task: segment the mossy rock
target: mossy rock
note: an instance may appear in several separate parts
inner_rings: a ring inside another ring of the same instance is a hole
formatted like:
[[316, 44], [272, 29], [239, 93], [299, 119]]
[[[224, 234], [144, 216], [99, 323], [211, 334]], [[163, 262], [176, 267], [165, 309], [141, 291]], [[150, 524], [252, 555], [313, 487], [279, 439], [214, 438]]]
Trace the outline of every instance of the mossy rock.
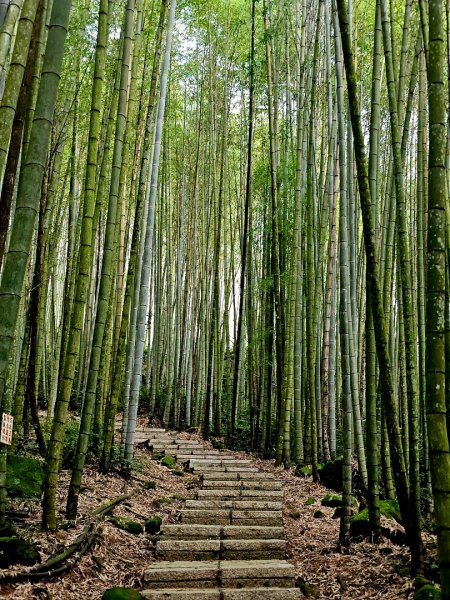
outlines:
[[172, 471], [172, 475], [181, 477], [182, 476], [184, 475], [184, 472], [180, 470], [176, 469], [175, 469], [173, 470]]
[[154, 516], [146, 520], [144, 526], [146, 534], [147, 533], [154, 535], [159, 532], [162, 523], [162, 519], [158, 516]]
[[[369, 512], [367, 507], [353, 516], [350, 523], [350, 533], [351, 537], [368, 537], [371, 533], [371, 528], [369, 522]], [[397, 501], [393, 500], [382, 500], [380, 503], [380, 513], [387, 518], [395, 520], [397, 523], [401, 524], [401, 517], [399, 507]], [[383, 533], [389, 537], [396, 543], [404, 543], [404, 535], [399, 531], [392, 533], [384, 529]]]
[[398, 502], [395, 500], [380, 500], [380, 513], [384, 516], [388, 518], [394, 519], [397, 523], [402, 524], [401, 514]]
[[369, 518], [368, 509], [364, 509], [351, 517], [350, 523], [350, 537], [368, 537], [371, 533], [371, 527], [369, 523]]
[[309, 498], [305, 501], [305, 505], [310, 506], [315, 504], [316, 500], [316, 499], [312, 497], [307, 497]]
[[318, 595], [318, 591], [316, 587], [314, 585], [307, 583], [305, 579], [301, 577], [297, 577], [295, 582], [296, 586], [297, 587], [301, 590], [302, 594], [307, 597], [315, 597]]
[[164, 453], [160, 452], [153, 452], [152, 455], [153, 460], [159, 461], [165, 456]]
[[13, 496], [27, 498], [38, 498], [41, 494], [41, 490], [44, 478], [44, 468], [42, 462], [33, 458], [27, 456], [9, 455], [7, 461], [7, 466], [6, 487], [9, 494]]
[[6, 568], [17, 564], [30, 566], [40, 562], [41, 560], [37, 545], [19, 536], [13, 536], [9, 537], [0, 537], [0, 568]]
[[135, 535], [141, 534], [144, 530], [141, 524], [127, 517], [123, 516], [113, 516], [110, 520], [114, 525], [123, 530]]
[[289, 510], [288, 515], [290, 518], [295, 519], [299, 519], [301, 515], [299, 511], [298, 510], [294, 508], [294, 509]]
[[437, 588], [431, 584], [426, 584], [415, 592], [414, 596], [414, 600], [439, 600], [441, 597], [441, 591]]
[[102, 600], [142, 600], [141, 594], [137, 591], [130, 588], [116, 587], [105, 591], [102, 596]]
[[156, 489], [156, 482], [154, 481], [146, 481], [144, 484], [144, 488], [148, 490], [152, 490]]
[[160, 462], [164, 466], [171, 468], [175, 466], [176, 462], [175, 458], [170, 455], [167, 455], [162, 458]]
[[328, 493], [322, 498], [321, 505], [323, 506], [335, 508], [343, 506], [342, 505], [342, 495], [340, 495]]
[[314, 513], [314, 518], [324, 518], [326, 516], [324, 512], [320, 510], [316, 510]]
[[430, 581], [427, 578], [422, 575], [417, 575], [414, 579], [414, 586], [415, 590], [418, 590], [426, 585], [430, 585]]

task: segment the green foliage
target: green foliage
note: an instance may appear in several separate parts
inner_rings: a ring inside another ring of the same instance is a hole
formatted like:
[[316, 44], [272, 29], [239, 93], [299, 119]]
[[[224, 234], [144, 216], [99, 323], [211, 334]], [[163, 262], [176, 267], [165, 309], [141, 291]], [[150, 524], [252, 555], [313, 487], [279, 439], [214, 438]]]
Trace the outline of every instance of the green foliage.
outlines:
[[302, 477], [306, 477], [312, 475], [312, 466], [310, 465], [305, 465], [301, 466], [298, 466], [296, 469], [295, 474], [298, 476]]
[[162, 522], [162, 518], [158, 516], [154, 516], [146, 520], [144, 526], [145, 532], [153, 535], [159, 532]]
[[176, 469], [175, 469], [173, 470], [172, 471], [172, 475], [177, 476], [183, 476], [184, 474], [184, 472], [180, 470]]
[[151, 481], [146, 481], [144, 484], [144, 488], [148, 490], [152, 490], [156, 489], [156, 484], [155, 482], [150, 480]]
[[394, 519], [396, 521], [400, 524], [402, 524], [400, 509], [397, 500], [380, 500], [380, 511], [382, 515], [388, 518]]
[[6, 487], [9, 494], [14, 496], [27, 498], [40, 497], [44, 476], [44, 468], [42, 462], [31, 457], [25, 456], [20, 456], [8, 455], [8, 466], [6, 482]]
[[309, 498], [305, 501], [305, 505], [310, 506], [316, 503], [316, 499], [312, 497], [307, 497]]
[[121, 457], [119, 464], [123, 473], [129, 474], [133, 471], [137, 472], [141, 472], [144, 466], [143, 462], [138, 459], [134, 458], [128, 460]]
[[155, 500], [155, 502], [159, 505], [170, 504], [173, 500], [173, 498], [169, 497], [162, 497]]
[[431, 584], [426, 584], [414, 593], [414, 600], [438, 600], [441, 598], [441, 594], [440, 590]]
[[167, 467], [170, 468], [175, 466], [176, 462], [176, 460], [170, 455], [166, 455], [160, 461], [162, 465]]
[[137, 535], [143, 533], [144, 529], [142, 525], [125, 516], [114, 516], [110, 518], [111, 522], [120, 529], [132, 534]]
[[141, 594], [137, 591], [130, 588], [116, 587], [105, 591], [102, 596], [102, 600], [141, 600], [142, 598]]

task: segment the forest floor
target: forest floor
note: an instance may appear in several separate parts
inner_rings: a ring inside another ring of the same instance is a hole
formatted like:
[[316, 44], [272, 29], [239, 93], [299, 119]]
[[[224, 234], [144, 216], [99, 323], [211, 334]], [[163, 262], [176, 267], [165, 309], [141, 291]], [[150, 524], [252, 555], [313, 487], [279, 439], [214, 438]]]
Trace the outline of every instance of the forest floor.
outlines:
[[[271, 472], [282, 481], [285, 493], [284, 522], [286, 532], [288, 560], [295, 565], [297, 575], [311, 585], [310, 592], [316, 598], [348, 600], [366, 598], [392, 600], [412, 598], [413, 592], [411, 581], [405, 572], [408, 562], [407, 547], [395, 545], [385, 538], [379, 546], [368, 542], [356, 543], [344, 552], [337, 549], [339, 519], [333, 519], [334, 508], [321, 507], [321, 499], [330, 490], [308, 478], [299, 478], [293, 471], [275, 467], [274, 462], [241, 452], [235, 452], [236, 457], [250, 457], [261, 470]], [[86, 470], [79, 506], [79, 518], [75, 527], [54, 533], [44, 532], [40, 529], [40, 505], [38, 501], [15, 502], [14, 508], [29, 511], [30, 517], [23, 526], [27, 536], [37, 543], [43, 560], [65, 545], [69, 544], [77, 537], [95, 509], [105, 502], [125, 493], [132, 496], [115, 509], [113, 514], [126, 516], [142, 523], [151, 516], [160, 516], [164, 523], [174, 522], [184, 500], [194, 496], [197, 477], [186, 473], [181, 477], [152, 459], [146, 448], [137, 448], [135, 455], [138, 468], [130, 480], [125, 480], [117, 474], [101, 475], [93, 467]], [[114, 586], [139, 587], [147, 565], [155, 560], [153, 537], [147, 534], [133, 535], [117, 528], [106, 518], [95, 546], [64, 576], [50, 580], [0, 585], [0, 597], [15, 600], [99, 600], [104, 590]], [[68, 484], [68, 474], [63, 472], [59, 489], [60, 518], [63, 522], [63, 510]], [[433, 552], [434, 542], [433, 536], [426, 536], [425, 541], [429, 551]], [[148, 481], [155, 481], [156, 489], [146, 489], [143, 484]], [[314, 518], [314, 512], [320, 508], [323, 514], [322, 518]], [[315, 504], [306, 505], [307, 498], [315, 498]]]

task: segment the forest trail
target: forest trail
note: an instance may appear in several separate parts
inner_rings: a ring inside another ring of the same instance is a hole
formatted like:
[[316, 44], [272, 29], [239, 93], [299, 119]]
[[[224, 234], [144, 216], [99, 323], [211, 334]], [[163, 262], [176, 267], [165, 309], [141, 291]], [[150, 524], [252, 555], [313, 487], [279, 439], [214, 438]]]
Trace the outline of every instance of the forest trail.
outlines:
[[237, 459], [223, 451], [204, 448], [199, 441], [178, 438], [176, 433], [167, 432], [163, 429], [143, 428], [137, 432], [137, 443], [147, 443], [153, 452], [173, 456], [189, 470], [201, 476], [202, 486], [193, 500], [188, 500], [180, 513], [180, 524], [163, 525], [156, 550], [157, 561], [146, 570], [143, 597], [150, 600], [189, 600], [248, 600], [255, 599], [288, 600], [302, 597], [295, 585], [295, 569], [285, 558], [286, 544], [282, 518], [283, 498], [282, 484], [270, 474], [259, 471], [250, 461]]

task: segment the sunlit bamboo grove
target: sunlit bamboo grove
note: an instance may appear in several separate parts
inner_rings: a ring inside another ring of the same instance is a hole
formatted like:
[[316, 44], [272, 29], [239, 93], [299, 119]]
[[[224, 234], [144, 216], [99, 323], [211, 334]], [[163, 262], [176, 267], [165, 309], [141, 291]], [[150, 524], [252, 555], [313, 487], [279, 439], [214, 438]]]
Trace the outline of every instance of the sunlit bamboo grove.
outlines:
[[355, 469], [367, 504], [374, 542], [380, 537], [380, 499], [398, 499], [410, 551], [412, 575], [424, 572], [422, 529], [434, 520], [441, 571], [442, 598], [450, 599], [450, 304], [449, 300], [450, 180], [450, 0], [228, 0], [0, 0], [0, 411], [14, 415], [14, 445], [0, 448], [0, 524], [5, 519], [7, 455], [34, 444], [45, 462], [42, 527], [55, 531], [63, 515], [56, 496], [66, 435], [77, 437], [64, 516], [75, 520], [86, 461], [128, 475], [133, 468], [133, 444], [138, 416], [174, 428], [198, 428], [205, 438], [222, 436], [230, 447], [255, 450], [287, 467], [309, 465], [316, 481], [323, 463], [342, 457], [343, 501], [339, 545], [350, 544], [350, 518]]

